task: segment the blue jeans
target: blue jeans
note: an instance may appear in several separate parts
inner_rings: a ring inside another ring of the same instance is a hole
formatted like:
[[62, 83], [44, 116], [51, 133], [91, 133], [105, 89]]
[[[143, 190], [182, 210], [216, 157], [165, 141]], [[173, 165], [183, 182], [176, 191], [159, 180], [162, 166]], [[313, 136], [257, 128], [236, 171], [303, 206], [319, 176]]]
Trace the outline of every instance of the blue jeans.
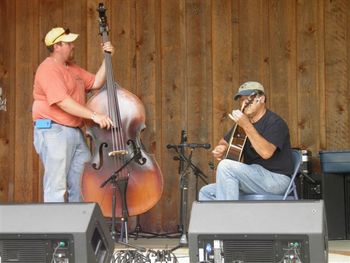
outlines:
[[52, 127], [48, 129], [39, 129], [34, 126], [34, 144], [36, 151], [39, 155], [45, 169], [43, 181], [44, 195], [44, 202], [64, 202], [66, 191], [67, 193], [69, 202], [81, 202], [81, 178], [85, 163], [89, 161], [91, 156], [81, 129], [77, 128], [73, 128], [57, 124], [52, 124]]
[[220, 161], [220, 162], [217, 168], [216, 183], [207, 185], [201, 188], [199, 194], [199, 200], [203, 201], [206, 200], [238, 200], [240, 192], [252, 194], [284, 194], [290, 182], [290, 177], [285, 175], [271, 172], [259, 165], [253, 164], [249, 165], [239, 162], [227, 159]]

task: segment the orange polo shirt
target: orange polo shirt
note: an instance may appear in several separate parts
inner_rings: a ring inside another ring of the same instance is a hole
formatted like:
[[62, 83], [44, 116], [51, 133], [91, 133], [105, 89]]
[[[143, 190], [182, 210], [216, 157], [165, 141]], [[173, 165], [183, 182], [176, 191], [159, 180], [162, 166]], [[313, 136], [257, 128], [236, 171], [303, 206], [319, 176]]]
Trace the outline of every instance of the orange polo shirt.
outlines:
[[55, 104], [69, 97], [70, 97], [81, 105], [85, 105], [86, 96], [86, 92], [91, 89], [95, 79], [95, 75], [88, 72], [75, 64], [68, 64], [67, 66], [57, 63], [53, 58], [48, 57], [40, 64], [36, 72], [34, 83], [33, 95], [34, 101], [32, 109], [32, 113], [33, 121], [40, 119], [50, 119], [57, 123], [73, 127], [79, 127], [83, 125], [82, 118], [74, 116], [64, 111]]

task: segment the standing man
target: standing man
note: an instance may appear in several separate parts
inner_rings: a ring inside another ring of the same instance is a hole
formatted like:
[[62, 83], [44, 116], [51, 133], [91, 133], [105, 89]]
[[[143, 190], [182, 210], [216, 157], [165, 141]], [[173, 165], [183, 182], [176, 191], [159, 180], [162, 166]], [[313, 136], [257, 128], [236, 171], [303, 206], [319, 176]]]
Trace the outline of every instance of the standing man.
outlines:
[[290, 176], [293, 172], [292, 152], [288, 127], [284, 120], [266, 107], [266, 98], [264, 87], [258, 82], [249, 81], [241, 85], [233, 100], [239, 100], [241, 108], [245, 108], [244, 112], [235, 109], [232, 113], [232, 118], [245, 132], [247, 139], [243, 152], [244, 163], [228, 159], [221, 160], [229, 147], [228, 143], [230, 140], [231, 131], [226, 134], [212, 152], [214, 157], [221, 161], [218, 164], [216, 176], [216, 183], [207, 185], [202, 188], [199, 193], [199, 200], [238, 200], [240, 191], [244, 193], [257, 194], [281, 194], [285, 192], [290, 182]]
[[[85, 105], [86, 92], [92, 89], [100, 89], [104, 84], [106, 77], [105, 65], [104, 61], [95, 75], [91, 74], [74, 63], [74, 42], [79, 34], [70, 33], [69, 29], [58, 27], [50, 30], [45, 37], [45, 44], [51, 54], [41, 63], [37, 69], [34, 81], [32, 115], [34, 123], [34, 146], [43, 164], [45, 171], [43, 180], [44, 202], [81, 202], [81, 178], [85, 163], [90, 160], [90, 152], [88, 148], [82, 131], [83, 119], [90, 119], [103, 128], [111, 128], [112, 120], [106, 115], [91, 111]], [[109, 41], [103, 44], [103, 51], [113, 53], [114, 49]]]

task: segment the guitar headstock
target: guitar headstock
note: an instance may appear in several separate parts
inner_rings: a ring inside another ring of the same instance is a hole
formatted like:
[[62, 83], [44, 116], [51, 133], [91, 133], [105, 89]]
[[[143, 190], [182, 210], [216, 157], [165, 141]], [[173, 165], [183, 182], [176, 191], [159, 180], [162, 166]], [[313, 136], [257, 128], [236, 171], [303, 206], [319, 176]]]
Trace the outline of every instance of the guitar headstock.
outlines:
[[258, 93], [256, 91], [252, 92], [248, 97], [248, 101], [250, 105], [256, 97], [257, 97]]
[[251, 93], [248, 97], [247, 102], [242, 105], [241, 111], [244, 112], [245, 108], [246, 108], [251, 104], [252, 104], [255, 98], [257, 97], [258, 93], [255, 91]]

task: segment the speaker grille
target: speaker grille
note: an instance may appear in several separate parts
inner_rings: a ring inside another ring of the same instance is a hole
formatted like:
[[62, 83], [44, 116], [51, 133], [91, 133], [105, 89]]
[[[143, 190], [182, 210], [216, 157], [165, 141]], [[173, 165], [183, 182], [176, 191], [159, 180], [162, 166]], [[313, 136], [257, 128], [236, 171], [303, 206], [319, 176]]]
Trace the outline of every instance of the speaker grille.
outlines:
[[246, 262], [255, 263], [274, 262], [273, 244], [273, 240], [227, 240], [223, 242], [224, 253], [225, 257], [225, 262]]
[[31, 239], [25, 240], [21, 239], [19, 240], [1, 240], [0, 243], [1, 256], [2, 262], [14, 262], [33, 263], [37, 263], [46, 262], [46, 248], [47, 246], [44, 240], [35, 240]]

